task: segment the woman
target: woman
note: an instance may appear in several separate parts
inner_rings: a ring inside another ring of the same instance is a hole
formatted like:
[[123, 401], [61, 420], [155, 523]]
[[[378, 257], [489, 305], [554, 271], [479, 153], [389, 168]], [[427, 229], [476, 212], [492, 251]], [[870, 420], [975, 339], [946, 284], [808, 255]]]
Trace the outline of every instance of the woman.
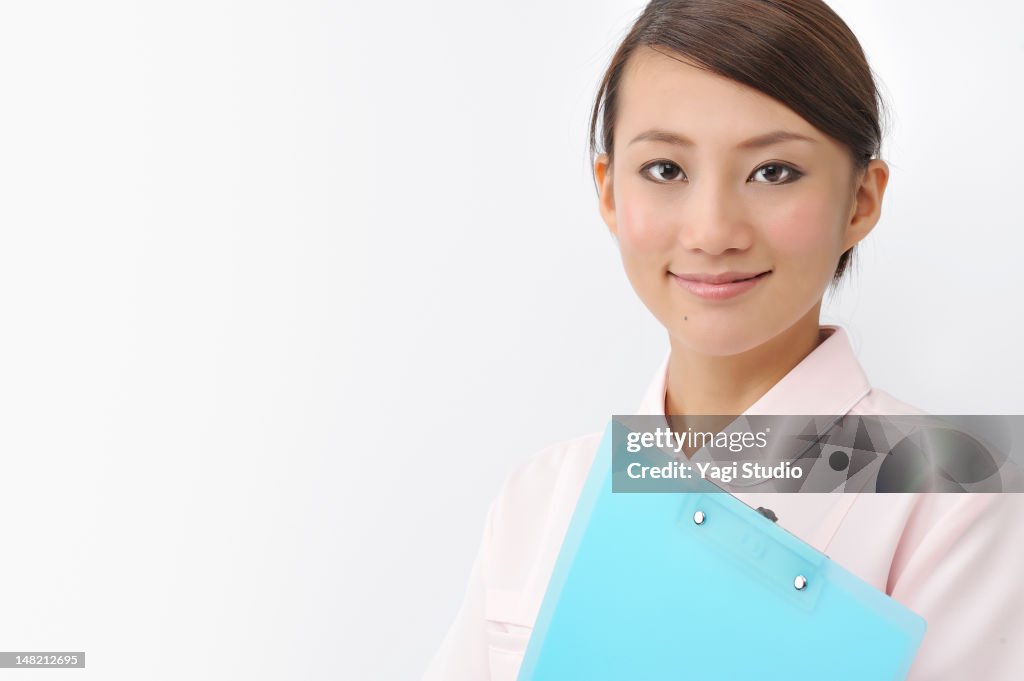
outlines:
[[[922, 412], [869, 385], [842, 328], [818, 324], [823, 295], [848, 269], [855, 247], [877, 224], [890, 170], [880, 158], [879, 96], [861, 47], [844, 22], [819, 0], [699, 0], [649, 3], [614, 56], [600, 88], [591, 119], [590, 141], [601, 216], [617, 242], [628, 278], [642, 301], [667, 330], [671, 347], [638, 408], [640, 414], [910, 414]], [[744, 503], [771, 508], [779, 524], [927, 619], [928, 629], [910, 675], [910, 679], [1017, 679], [1024, 670], [1024, 592], [1019, 575], [1024, 564], [1024, 508], [1015, 494], [737, 494]], [[595, 433], [545, 448], [509, 477], [487, 513], [485, 530], [462, 607], [426, 674], [427, 680], [515, 679], [568, 522], [602, 433]], [[599, 119], [603, 151], [595, 157]]]

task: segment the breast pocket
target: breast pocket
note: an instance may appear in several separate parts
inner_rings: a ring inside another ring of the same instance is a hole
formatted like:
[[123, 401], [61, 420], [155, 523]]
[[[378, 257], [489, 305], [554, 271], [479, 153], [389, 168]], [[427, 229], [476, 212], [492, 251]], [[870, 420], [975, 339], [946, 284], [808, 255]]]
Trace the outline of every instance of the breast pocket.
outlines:
[[485, 601], [485, 620], [491, 681], [516, 681], [533, 628], [534, 620], [529, 601], [523, 593], [497, 590], [487, 590]]

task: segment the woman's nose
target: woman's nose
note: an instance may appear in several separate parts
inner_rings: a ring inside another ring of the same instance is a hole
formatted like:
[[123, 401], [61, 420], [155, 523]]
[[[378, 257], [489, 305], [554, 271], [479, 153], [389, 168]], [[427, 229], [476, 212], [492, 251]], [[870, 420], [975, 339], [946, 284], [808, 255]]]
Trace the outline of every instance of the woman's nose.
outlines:
[[701, 251], [710, 255], [718, 255], [730, 250], [747, 250], [752, 244], [752, 233], [739, 191], [722, 181], [706, 178], [690, 183], [679, 219], [679, 241], [688, 250]]

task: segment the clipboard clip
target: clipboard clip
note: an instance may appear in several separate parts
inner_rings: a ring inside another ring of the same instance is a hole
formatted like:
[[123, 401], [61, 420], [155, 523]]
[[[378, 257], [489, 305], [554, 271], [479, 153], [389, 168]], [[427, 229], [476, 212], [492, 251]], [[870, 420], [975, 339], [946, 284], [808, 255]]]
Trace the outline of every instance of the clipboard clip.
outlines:
[[802, 610], [814, 611], [823, 586], [821, 581], [815, 578], [821, 564], [827, 557], [810, 547], [788, 546], [784, 530], [773, 524], [777, 519], [770, 509], [758, 508], [757, 512], [725, 494], [718, 493], [684, 495], [685, 500], [678, 521], [679, 528], [698, 535], [714, 551], [724, 551], [733, 557], [732, 564], [745, 572], [755, 574], [768, 589]]

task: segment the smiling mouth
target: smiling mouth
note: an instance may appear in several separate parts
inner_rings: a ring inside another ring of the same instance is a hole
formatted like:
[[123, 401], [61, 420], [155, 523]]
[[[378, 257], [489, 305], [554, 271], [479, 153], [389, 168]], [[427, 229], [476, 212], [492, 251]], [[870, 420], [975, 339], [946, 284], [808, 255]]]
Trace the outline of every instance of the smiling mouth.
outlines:
[[725, 273], [718, 275], [691, 275], [681, 276], [670, 272], [674, 281], [684, 290], [702, 299], [713, 301], [724, 300], [738, 296], [754, 288], [773, 271], [771, 269], [758, 274], [736, 273]]
[[670, 272], [673, 275], [683, 280], [718, 285], [750, 280], [762, 276], [771, 272], [771, 270], [760, 272], [728, 272], [717, 274], [691, 273], [678, 274]]

